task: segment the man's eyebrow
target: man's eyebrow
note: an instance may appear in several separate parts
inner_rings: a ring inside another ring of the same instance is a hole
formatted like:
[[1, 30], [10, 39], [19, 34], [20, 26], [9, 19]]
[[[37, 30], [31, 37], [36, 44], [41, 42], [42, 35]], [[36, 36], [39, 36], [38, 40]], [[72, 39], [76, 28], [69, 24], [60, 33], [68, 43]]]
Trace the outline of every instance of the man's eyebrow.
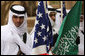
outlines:
[[20, 16], [14, 15], [12, 16], [19, 17], [23, 17], [25, 16]]
[[13, 15], [14, 16], [18, 17], [19, 16]]

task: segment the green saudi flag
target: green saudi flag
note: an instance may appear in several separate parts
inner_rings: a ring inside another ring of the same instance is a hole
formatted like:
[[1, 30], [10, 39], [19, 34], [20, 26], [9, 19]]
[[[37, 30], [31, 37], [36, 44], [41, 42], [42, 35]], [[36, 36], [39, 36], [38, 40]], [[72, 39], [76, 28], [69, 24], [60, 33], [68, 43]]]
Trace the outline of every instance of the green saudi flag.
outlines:
[[76, 39], [78, 35], [78, 31], [80, 22], [81, 8], [82, 6], [81, 1], [77, 1], [73, 8], [72, 8], [68, 14], [64, 19], [64, 21], [63, 21], [60, 29], [58, 38], [52, 51], [53, 54], [60, 55], [77, 55], [78, 51], [78, 45], [76, 45]]

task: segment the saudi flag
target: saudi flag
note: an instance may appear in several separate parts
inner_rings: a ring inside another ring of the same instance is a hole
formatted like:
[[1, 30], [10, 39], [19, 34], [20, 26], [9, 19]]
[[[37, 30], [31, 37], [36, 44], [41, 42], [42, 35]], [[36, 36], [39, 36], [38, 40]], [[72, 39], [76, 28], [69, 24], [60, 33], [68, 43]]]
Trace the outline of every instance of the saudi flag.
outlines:
[[72, 8], [66, 17], [65, 17], [60, 29], [58, 38], [52, 51], [53, 54], [60, 55], [77, 55], [78, 51], [78, 45], [76, 45], [76, 39], [78, 35], [78, 31], [80, 22], [81, 8], [82, 4], [81, 5], [81, 1], [77, 1], [73, 8]]

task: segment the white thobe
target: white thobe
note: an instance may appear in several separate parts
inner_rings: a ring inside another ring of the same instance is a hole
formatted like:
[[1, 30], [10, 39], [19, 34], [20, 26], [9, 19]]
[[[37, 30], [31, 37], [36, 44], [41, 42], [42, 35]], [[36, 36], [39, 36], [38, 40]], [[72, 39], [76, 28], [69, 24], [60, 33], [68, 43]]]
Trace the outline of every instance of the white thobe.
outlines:
[[[5, 26], [1, 26], [1, 55], [17, 55], [18, 51], [19, 51], [19, 48], [18, 45], [20, 46], [22, 52], [25, 53], [26, 55], [30, 55], [31, 54], [32, 46], [33, 43], [32, 43], [32, 39], [31, 36], [29, 34], [27, 34], [27, 40], [26, 40], [26, 44], [22, 40], [19, 35], [14, 32], [11, 31], [11, 29], [6, 24]], [[19, 44], [17, 45], [17, 44]]]

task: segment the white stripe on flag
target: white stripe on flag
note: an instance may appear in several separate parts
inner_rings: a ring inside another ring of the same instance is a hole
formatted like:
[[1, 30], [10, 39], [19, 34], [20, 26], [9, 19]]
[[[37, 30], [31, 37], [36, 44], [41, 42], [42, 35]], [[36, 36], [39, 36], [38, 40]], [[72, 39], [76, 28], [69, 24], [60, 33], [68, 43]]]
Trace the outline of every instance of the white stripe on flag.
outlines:
[[46, 45], [40, 45], [39, 47], [33, 48], [32, 53], [32, 55], [37, 55], [47, 53], [46, 50]]

